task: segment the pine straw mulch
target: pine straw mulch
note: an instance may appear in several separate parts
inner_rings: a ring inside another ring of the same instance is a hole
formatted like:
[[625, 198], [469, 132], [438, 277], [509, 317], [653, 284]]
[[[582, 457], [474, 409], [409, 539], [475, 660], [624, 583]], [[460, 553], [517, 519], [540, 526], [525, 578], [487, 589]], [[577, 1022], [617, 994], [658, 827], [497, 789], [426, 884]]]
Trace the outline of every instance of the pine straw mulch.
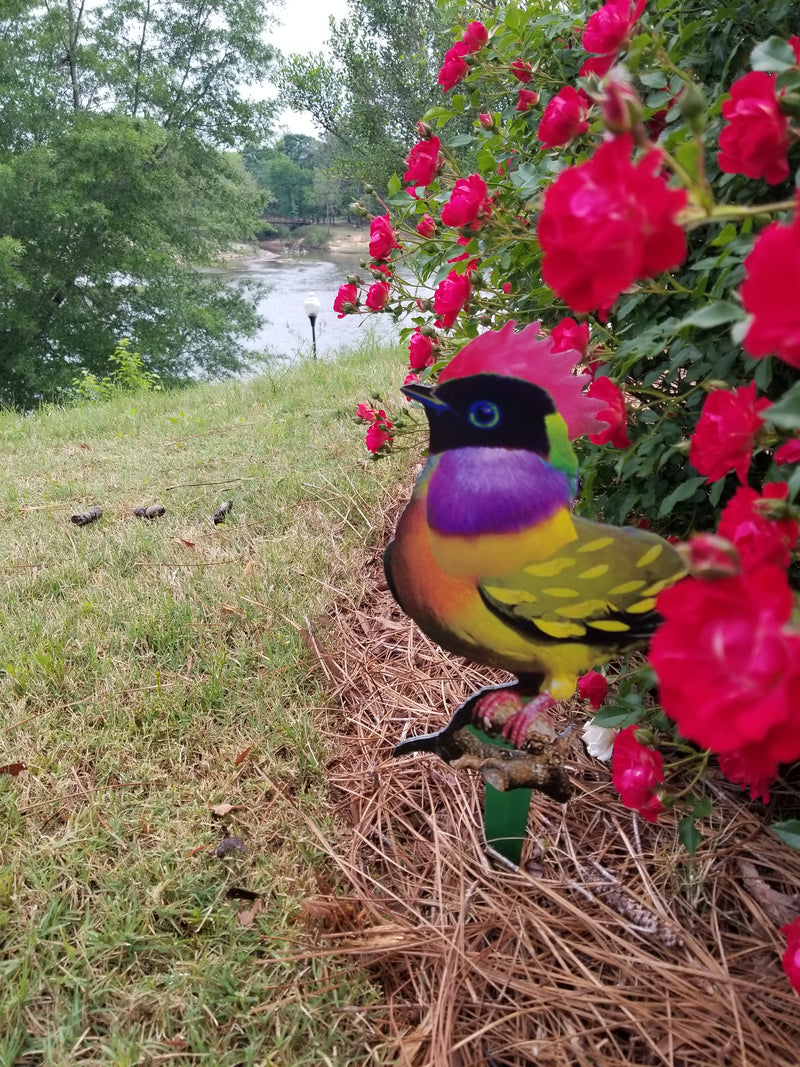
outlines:
[[[462, 699], [479, 686], [499, 679], [444, 653], [406, 620], [387, 592], [378, 554], [368, 564], [368, 586], [357, 608], [338, 607], [322, 647], [310, 636], [343, 711], [337, 733], [330, 738], [329, 778], [340, 832], [316, 832], [336, 871], [338, 886], [307, 902], [316, 953], [330, 953], [366, 967], [384, 993], [382, 1002], [349, 1009], [358, 1012], [376, 1061], [412, 1067], [580, 1067], [665, 1066], [796, 1067], [800, 1062], [800, 1005], [781, 968], [779, 927], [800, 912], [800, 857], [766, 829], [766, 824], [797, 809], [798, 791], [783, 783], [769, 813], [720, 779], [712, 780], [715, 812], [699, 824], [705, 838], [692, 860], [678, 843], [676, 819], [666, 815], [653, 827], [621, 806], [606, 766], [587, 756], [574, 729], [568, 766], [576, 793], [565, 807], [535, 793], [522, 869], [512, 872], [486, 856], [481, 835], [482, 782], [430, 755], [392, 760], [392, 746], [409, 735], [441, 728]], [[584, 709], [567, 710], [563, 721], [584, 722]]]

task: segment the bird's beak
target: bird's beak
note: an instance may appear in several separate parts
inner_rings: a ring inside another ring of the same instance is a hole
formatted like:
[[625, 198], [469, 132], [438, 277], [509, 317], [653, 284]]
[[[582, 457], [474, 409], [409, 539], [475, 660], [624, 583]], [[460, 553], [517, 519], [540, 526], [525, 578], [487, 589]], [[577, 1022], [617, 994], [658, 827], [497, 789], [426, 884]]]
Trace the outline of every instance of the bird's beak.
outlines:
[[407, 385], [401, 386], [401, 392], [405, 394], [408, 398], [419, 402], [430, 412], [447, 410], [448, 406], [446, 402], [437, 397], [435, 391], [435, 387], [417, 383], [412, 383]]

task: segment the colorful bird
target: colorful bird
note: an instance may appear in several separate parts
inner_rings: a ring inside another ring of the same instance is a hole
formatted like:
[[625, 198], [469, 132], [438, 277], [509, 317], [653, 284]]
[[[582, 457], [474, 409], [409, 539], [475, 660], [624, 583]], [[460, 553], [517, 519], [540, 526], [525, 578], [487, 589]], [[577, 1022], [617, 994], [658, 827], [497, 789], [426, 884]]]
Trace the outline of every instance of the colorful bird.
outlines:
[[[466, 727], [463, 706], [445, 732], [402, 743], [394, 754], [420, 749], [450, 753], [453, 724], [478, 736], [482, 745], [496, 743], [498, 730], [506, 746], [546, 756], [549, 771], [537, 765], [529, 783], [562, 801], [570, 791], [565, 773], [552, 770], [546, 711], [556, 701], [573, 695], [578, 675], [609, 659], [646, 644], [659, 620], [655, 607], [656, 594], [685, 574], [683, 559], [670, 544], [651, 532], [596, 523], [572, 513], [579, 466], [569, 438], [597, 428], [597, 403], [583, 395], [581, 379], [570, 372], [580, 356], [575, 352], [553, 354], [550, 340], [536, 336], [538, 325], [516, 334], [512, 322], [497, 333], [483, 334], [459, 352], [434, 386], [409, 384], [402, 391], [425, 408], [430, 434], [429, 457], [384, 557], [387, 578], [395, 599], [423, 631], [445, 648], [479, 663], [514, 673], [519, 682], [476, 694], [467, 703], [472, 724]], [[501, 788], [518, 788], [519, 776], [501, 777], [494, 782]], [[467, 753], [460, 765], [478, 766]]]

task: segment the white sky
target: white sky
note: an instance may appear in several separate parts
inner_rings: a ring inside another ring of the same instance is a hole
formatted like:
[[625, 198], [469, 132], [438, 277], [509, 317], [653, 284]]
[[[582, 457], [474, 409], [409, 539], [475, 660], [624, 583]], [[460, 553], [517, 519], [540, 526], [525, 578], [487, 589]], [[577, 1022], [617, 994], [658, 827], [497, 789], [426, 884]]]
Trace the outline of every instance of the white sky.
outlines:
[[[285, 54], [323, 51], [329, 33], [328, 20], [331, 15], [338, 19], [347, 15], [347, 0], [285, 0], [283, 8], [273, 8], [276, 21], [282, 23], [269, 34], [269, 42]], [[309, 113], [284, 110], [279, 117], [279, 122], [286, 127], [287, 132], [319, 136], [318, 131], [313, 124]]]

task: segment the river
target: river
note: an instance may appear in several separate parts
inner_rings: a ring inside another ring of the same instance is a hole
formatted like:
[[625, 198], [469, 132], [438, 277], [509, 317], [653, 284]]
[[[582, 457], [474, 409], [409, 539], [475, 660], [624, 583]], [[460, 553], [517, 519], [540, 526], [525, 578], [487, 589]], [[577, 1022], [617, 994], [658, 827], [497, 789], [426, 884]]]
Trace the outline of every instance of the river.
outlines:
[[353, 256], [311, 252], [303, 256], [266, 254], [241, 257], [228, 262], [224, 268], [203, 271], [233, 285], [244, 278], [269, 285], [269, 290], [257, 305], [264, 323], [256, 336], [246, 341], [248, 350], [268, 353], [285, 361], [311, 352], [311, 328], [302, 303], [312, 290], [320, 300], [321, 308], [316, 322], [317, 352], [320, 358], [331, 357], [344, 347], [358, 344], [371, 334], [389, 342], [399, 341], [399, 329], [390, 316], [382, 314], [350, 315], [340, 319], [333, 309], [333, 303], [340, 286], [346, 283], [347, 274], [355, 272], [366, 278], [367, 273]]

